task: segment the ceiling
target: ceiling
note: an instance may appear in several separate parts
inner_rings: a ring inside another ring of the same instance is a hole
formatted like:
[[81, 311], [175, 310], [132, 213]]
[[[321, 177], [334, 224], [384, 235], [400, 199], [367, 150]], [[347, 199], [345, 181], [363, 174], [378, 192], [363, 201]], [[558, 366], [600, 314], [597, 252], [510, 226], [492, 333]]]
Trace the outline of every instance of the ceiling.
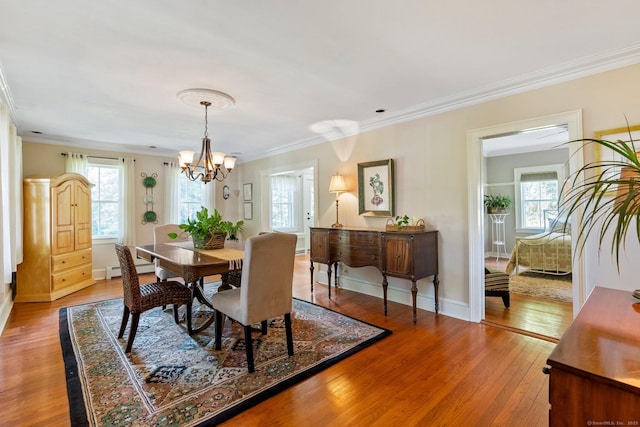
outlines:
[[[581, 0], [552, 1], [460, 0], [453, 2], [406, 0], [400, 3], [378, 0], [296, 2], [282, 0], [233, 2], [196, 0], [187, 2], [155, 0], [89, 2], [81, 0], [0, 0], [0, 92], [24, 140], [107, 150], [173, 156], [180, 150], [198, 150], [204, 130], [204, 110], [183, 104], [175, 94], [188, 88], [206, 88], [226, 92], [236, 100], [232, 109], [209, 113], [209, 132], [214, 149], [238, 155], [241, 162], [357, 132], [425, 116], [626, 65], [640, 62], [640, 37], [637, 20], [640, 4], [635, 0], [614, 0], [587, 3]], [[312, 124], [329, 120], [327, 137], [313, 131]]]

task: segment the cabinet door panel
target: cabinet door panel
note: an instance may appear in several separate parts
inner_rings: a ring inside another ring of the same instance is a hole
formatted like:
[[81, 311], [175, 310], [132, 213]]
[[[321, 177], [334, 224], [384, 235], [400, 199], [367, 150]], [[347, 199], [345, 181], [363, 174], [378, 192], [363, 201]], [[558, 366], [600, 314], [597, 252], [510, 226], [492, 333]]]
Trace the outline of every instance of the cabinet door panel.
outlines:
[[74, 250], [74, 209], [73, 202], [74, 196], [73, 191], [74, 183], [71, 181], [66, 181], [59, 186], [51, 189], [51, 211], [52, 221], [51, 225], [52, 243], [51, 254], [57, 254], [69, 252]]
[[385, 239], [385, 255], [386, 267], [385, 269], [387, 274], [406, 275], [410, 275], [412, 272], [412, 263], [411, 240], [404, 238], [389, 237]]
[[311, 260], [315, 262], [325, 263], [326, 264], [330, 262], [330, 255], [329, 232], [328, 230], [313, 230], [313, 228], [310, 232], [310, 236], [311, 242], [310, 241], [311, 251]]
[[91, 196], [90, 189], [81, 183], [76, 184], [74, 213], [75, 223], [75, 250], [90, 248], [92, 244], [91, 206]]

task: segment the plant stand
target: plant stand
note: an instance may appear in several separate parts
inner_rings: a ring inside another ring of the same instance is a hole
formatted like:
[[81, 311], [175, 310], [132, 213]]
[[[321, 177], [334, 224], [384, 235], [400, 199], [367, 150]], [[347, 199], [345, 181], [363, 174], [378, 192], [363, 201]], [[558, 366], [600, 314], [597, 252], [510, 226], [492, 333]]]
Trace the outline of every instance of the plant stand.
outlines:
[[491, 231], [492, 249], [496, 254], [496, 263], [500, 258], [501, 253], [504, 253], [504, 258], [508, 259], [505, 242], [505, 219], [510, 214], [506, 213], [501, 214], [488, 214], [491, 221]]

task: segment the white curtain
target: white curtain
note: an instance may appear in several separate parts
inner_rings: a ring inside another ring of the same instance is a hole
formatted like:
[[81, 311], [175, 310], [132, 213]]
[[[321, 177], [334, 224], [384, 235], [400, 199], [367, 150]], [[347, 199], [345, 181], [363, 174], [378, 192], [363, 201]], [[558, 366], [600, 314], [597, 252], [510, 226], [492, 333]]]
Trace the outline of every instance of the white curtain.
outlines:
[[121, 239], [122, 243], [128, 246], [135, 246], [135, 226], [136, 222], [135, 211], [135, 160], [132, 158], [119, 158], [121, 180], [120, 180], [122, 200], [121, 219]]
[[166, 182], [164, 198], [164, 219], [160, 219], [160, 222], [166, 224], [175, 224], [179, 223], [180, 193], [180, 179], [187, 179], [181, 175], [181, 170], [178, 163], [174, 162], [167, 162], [165, 165], [165, 177]]
[[0, 237], [0, 277], [2, 288], [0, 288], [0, 303], [2, 298], [2, 292], [5, 284], [12, 283], [12, 272], [17, 271], [17, 264], [22, 262], [22, 147], [22, 141], [17, 135], [16, 130], [11, 121], [8, 107], [0, 102], [0, 225], [3, 231]]
[[88, 165], [88, 156], [80, 153], [69, 152], [66, 153], [65, 168], [66, 173], [77, 173], [87, 177]]

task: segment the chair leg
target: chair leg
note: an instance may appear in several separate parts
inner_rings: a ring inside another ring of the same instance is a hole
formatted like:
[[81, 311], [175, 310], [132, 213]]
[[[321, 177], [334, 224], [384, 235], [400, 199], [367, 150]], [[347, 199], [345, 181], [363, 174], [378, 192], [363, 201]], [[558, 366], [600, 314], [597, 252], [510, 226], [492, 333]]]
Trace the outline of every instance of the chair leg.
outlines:
[[285, 328], [287, 344], [288, 355], [293, 357], [294, 352], [293, 343], [293, 339], [291, 319], [291, 314], [287, 312], [284, 316], [285, 324]]
[[217, 310], [215, 310], [215, 350], [220, 351], [221, 347], [222, 323], [223, 316], [221, 311]]
[[505, 293], [502, 295], [502, 299], [504, 304], [506, 308], [509, 308], [510, 306], [510, 293]]
[[186, 305], [186, 318], [188, 334], [191, 335], [193, 334], [192, 321], [192, 304], [190, 303]]
[[268, 322], [267, 320], [263, 320], [261, 323], [261, 331], [262, 335], [267, 335], [268, 327]]
[[130, 332], [129, 334], [127, 346], [125, 350], [125, 353], [129, 353], [131, 350], [134, 339], [136, 334], [140, 316], [140, 312], [135, 312], [137, 313], [132, 313], [132, 322]]
[[176, 324], [179, 324], [179, 320], [178, 311], [179, 306], [177, 304], [173, 304], [173, 308], [174, 320]]
[[251, 332], [251, 326], [249, 325], [244, 327], [245, 343], [247, 360], [248, 368], [248, 372], [251, 373], [255, 372], [254, 363], [253, 352]]
[[123, 315], [120, 329], [119, 331], [118, 338], [122, 338], [123, 337], [127, 322], [128, 322], [130, 312], [129, 308], [125, 305], [124, 306]]

